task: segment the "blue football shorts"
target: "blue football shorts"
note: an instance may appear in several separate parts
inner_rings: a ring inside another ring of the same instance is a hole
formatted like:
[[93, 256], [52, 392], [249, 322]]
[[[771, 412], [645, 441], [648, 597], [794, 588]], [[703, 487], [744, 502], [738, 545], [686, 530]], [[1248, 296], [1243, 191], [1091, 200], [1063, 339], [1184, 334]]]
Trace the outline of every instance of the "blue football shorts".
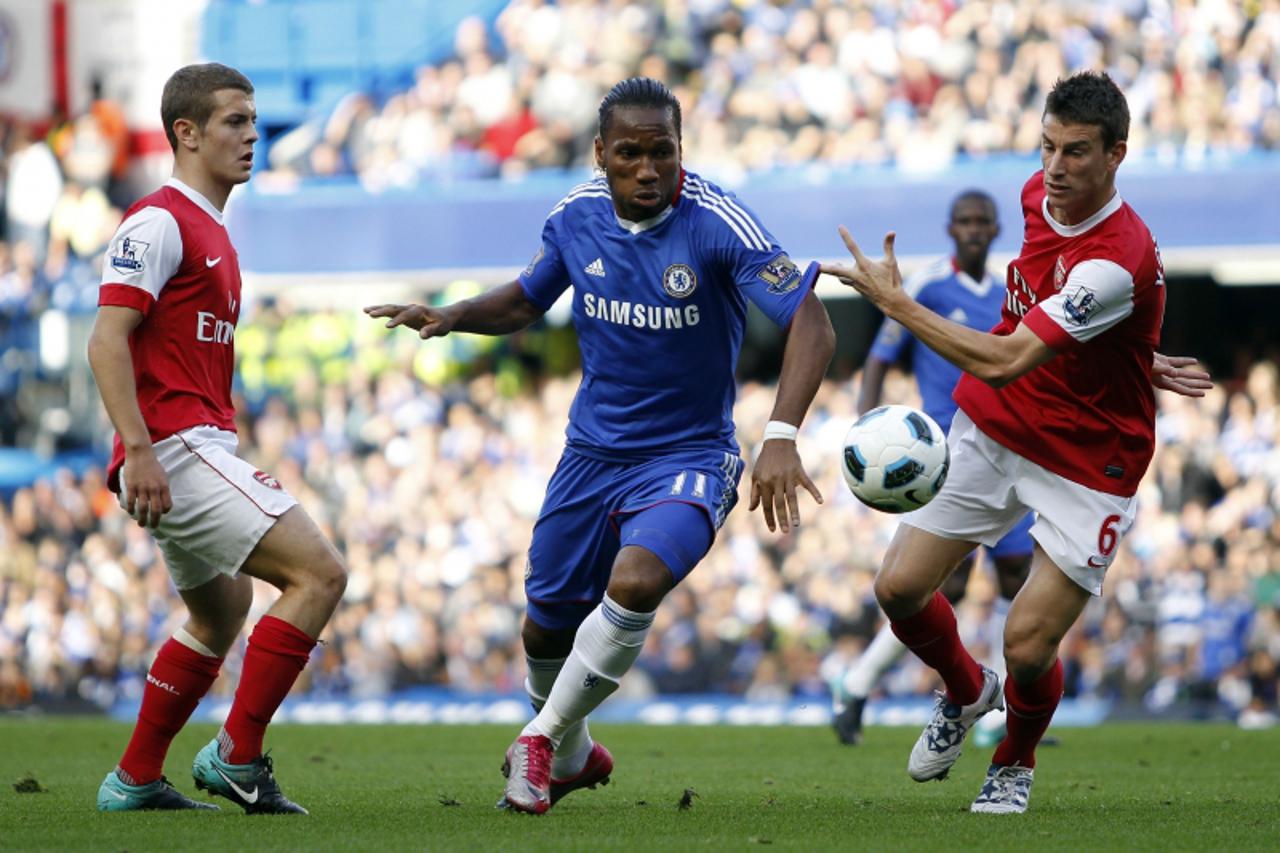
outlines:
[[713, 450], [696, 450], [638, 462], [603, 460], [566, 448], [552, 477], [532, 537], [525, 578], [529, 618], [542, 627], [554, 630], [575, 628], [604, 597], [616, 555], [623, 546], [640, 546], [659, 556], [678, 584], [710, 549], [715, 533], [735, 504], [744, 462], [734, 454]]

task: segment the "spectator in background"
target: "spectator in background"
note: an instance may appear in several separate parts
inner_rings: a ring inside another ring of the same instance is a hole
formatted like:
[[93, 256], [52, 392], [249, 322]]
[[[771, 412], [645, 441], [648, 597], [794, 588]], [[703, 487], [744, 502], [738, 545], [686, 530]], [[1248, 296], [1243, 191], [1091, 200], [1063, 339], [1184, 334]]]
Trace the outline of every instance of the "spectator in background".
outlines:
[[91, 102], [89, 114], [93, 118], [98, 132], [106, 144], [111, 155], [108, 167], [108, 181], [104, 189], [112, 203], [124, 210], [134, 201], [128, 194], [127, 180], [130, 158], [130, 136], [126, 117], [119, 103], [105, 95], [102, 77], [94, 76], [91, 81]]
[[5, 201], [7, 236], [10, 244], [25, 243], [32, 249], [37, 265], [43, 261], [48, 239], [48, 228], [52, 214], [63, 189], [63, 177], [57, 160], [44, 140], [34, 139], [29, 128], [19, 124], [10, 142], [8, 161], [8, 175], [5, 188]]
[[[439, 152], [510, 119], [506, 92], [524, 92], [547, 143], [513, 153], [498, 173], [515, 176], [537, 166], [590, 167], [591, 118], [578, 107], [594, 101], [614, 79], [635, 74], [665, 80], [687, 106], [690, 146], [687, 159], [697, 167], [725, 175], [817, 161], [837, 166], [891, 163], [906, 171], [935, 171], [961, 159], [1035, 150], [1039, 135], [1034, 113], [1054, 79], [1076, 69], [1107, 70], [1134, 100], [1131, 148], [1166, 161], [1200, 162], [1217, 155], [1280, 145], [1280, 115], [1274, 57], [1280, 41], [1277, 13], [1268, 4], [1228, 4], [1199, 0], [1177, 6], [1143, 4], [1134, 18], [1116, 15], [1100, 0], [1066, 6], [1046, 0], [1017, 4], [886, 5], [849, 9], [846, 4], [716, 0], [668, 7], [600, 0], [562, 4], [513, 0], [498, 17], [492, 34], [478, 18], [469, 18], [456, 32], [454, 57], [419, 74], [437, 80], [445, 100], [403, 103], [394, 92], [379, 109], [414, 148], [412, 127], [428, 120]], [[343, 152], [354, 173], [380, 187], [388, 170], [410, 184], [418, 168], [441, 174], [440, 159], [387, 150], [375, 169]], [[477, 174], [474, 162], [463, 157], [442, 167], [445, 174]], [[455, 112], [438, 106], [457, 102], [469, 108]], [[408, 161], [409, 172], [396, 169], [397, 160]]]

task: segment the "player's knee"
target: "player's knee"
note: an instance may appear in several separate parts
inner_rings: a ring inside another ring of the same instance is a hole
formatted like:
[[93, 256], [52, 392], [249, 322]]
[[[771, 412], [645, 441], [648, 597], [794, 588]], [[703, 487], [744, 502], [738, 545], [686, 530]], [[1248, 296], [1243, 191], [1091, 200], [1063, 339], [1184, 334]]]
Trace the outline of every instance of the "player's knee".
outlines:
[[325, 596], [332, 601], [335, 606], [340, 601], [344, 594], [348, 583], [348, 573], [345, 563], [334, 554], [324, 565], [320, 572]]
[[1012, 631], [1007, 626], [1005, 638], [1004, 652], [1007, 671], [1013, 680], [1023, 684], [1032, 682], [1045, 672], [1052, 664], [1057, 655], [1057, 643], [1051, 638], [1045, 636], [1033, 629], [1019, 630], [1015, 627]]
[[344, 561], [329, 547], [322, 549], [322, 554], [311, 561], [305, 576], [304, 583], [311, 598], [330, 607], [336, 607], [344, 594], [348, 580], [348, 574]]
[[672, 577], [664, 565], [621, 563], [614, 568], [609, 582], [608, 593], [611, 599], [626, 609], [638, 612], [653, 612], [673, 586]]
[[877, 575], [874, 584], [874, 591], [878, 602], [887, 615], [892, 619], [904, 618], [918, 612], [928, 601], [933, 591], [921, 588], [902, 573], [893, 571], [887, 567]]

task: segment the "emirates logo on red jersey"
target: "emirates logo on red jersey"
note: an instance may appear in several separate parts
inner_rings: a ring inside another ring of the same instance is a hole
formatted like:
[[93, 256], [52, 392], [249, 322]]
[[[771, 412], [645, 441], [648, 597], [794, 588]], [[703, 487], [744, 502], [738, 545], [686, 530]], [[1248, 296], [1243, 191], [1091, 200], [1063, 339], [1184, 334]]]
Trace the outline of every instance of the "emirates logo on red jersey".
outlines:
[[277, 490], [282, 490], [282, 487], [276, 478], [258, 469], [254, 475], [255, 480], [267, 487]]
[[1060, 291], [1065, 284], [1067, 273], [1064, 258], [1060, 255], [1057, 259], [1054, 270], [1054, 285], [1055, 291]]

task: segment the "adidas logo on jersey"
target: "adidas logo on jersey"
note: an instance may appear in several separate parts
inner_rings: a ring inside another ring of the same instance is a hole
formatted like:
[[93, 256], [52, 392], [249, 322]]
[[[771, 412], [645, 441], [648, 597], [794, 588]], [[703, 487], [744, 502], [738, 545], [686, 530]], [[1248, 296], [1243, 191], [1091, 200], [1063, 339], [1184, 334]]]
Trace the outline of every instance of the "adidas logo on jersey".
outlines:
[[598, 277], [605, 277], [606, 274], [603, 263], [601, 258], [598, 258], [583, 269], [587, 274]]

